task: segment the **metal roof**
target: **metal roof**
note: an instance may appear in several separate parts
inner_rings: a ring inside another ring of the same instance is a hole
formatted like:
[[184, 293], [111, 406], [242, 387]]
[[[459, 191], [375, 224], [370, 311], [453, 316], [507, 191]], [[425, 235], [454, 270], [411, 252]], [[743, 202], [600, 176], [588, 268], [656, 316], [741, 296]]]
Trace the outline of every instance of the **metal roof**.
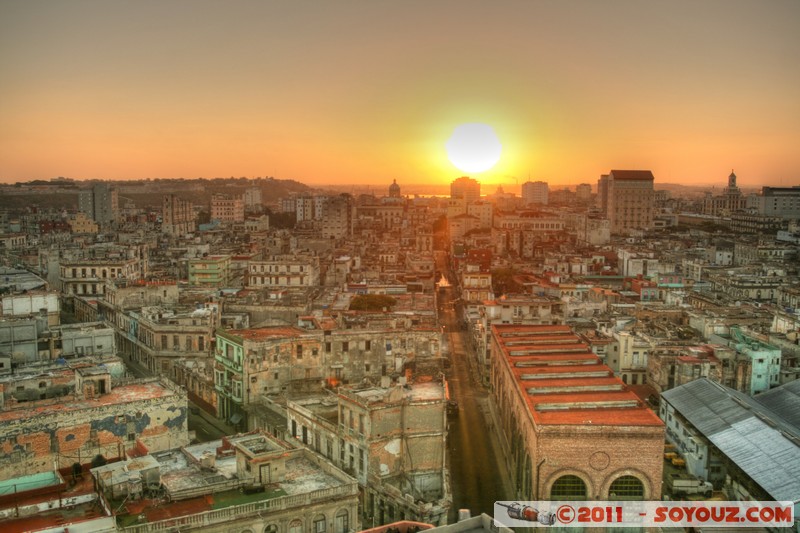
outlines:
[[765, 406], [734, 390], [702, 378], [663, 393], [662, 397], [670, 404], [716, 447], [740, 468], [775, 500], [800, 502], [800, 433]]
[[786, 421], [793, 426], [800, 432], [800, 379], [786, 384], [777, 388], [764, 392], [755, 397], [755, 400], [771, 411], [778, 414]]

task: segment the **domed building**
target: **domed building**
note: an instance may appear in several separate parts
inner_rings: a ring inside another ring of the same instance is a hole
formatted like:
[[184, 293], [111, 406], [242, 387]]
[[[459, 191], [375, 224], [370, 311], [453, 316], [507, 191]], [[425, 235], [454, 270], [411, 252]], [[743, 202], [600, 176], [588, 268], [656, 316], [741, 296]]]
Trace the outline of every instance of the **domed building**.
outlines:
[[401, 198], [401, 192], [400, 187], [396, 182], [396, 178], [391, 185], [389, 187], [389, 197], [392, 198]]

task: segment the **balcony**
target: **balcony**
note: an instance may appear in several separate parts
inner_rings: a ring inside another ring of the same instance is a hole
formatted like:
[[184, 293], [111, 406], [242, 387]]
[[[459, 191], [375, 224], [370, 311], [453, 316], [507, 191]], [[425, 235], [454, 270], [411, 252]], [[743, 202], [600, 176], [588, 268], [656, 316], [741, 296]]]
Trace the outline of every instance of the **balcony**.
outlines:
[[234, 360], [229, 359], [223, 355], [219, 353], [215, 353], [215, 361], [220, 364], [227, 369], [237, 373], [242, 373], [243, 369], [241, 364], [237, 364]]

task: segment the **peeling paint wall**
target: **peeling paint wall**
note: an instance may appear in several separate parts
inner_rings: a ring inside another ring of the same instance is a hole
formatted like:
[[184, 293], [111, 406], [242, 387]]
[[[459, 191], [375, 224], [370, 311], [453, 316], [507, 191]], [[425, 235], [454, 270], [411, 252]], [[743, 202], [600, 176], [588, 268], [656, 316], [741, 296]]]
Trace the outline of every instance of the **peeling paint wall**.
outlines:
[[107, 405], [100, 404], [77, 410], [61, 410], [58, 405], [35, 416], [0, 421], [0, 480], [69, 466], [76, 462], [87, 463], [99, 453], [109, 458], [121, 456], [139, 440], [152, 452], [188, 445], [187, 399], [184, 393]]

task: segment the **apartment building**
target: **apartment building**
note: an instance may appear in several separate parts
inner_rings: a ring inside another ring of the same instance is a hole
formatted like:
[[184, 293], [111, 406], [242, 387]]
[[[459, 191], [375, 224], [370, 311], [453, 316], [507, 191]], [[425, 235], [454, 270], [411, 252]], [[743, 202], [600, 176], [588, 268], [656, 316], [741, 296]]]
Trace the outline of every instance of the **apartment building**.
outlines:
[[598, 182], [598, 193], [602, 211], [610, 221], [612, 234], [622, 234], [634, 230], [648, 229], [652, 227], [655, 213], [654, 188], [653, 190], [654, 176], [650, 170], [612, 170], [609, 174], [601, 176]]
[[447, 425], [446, 420], [446, 390], [443, 383], [429, 382], [392, 385], [386, 376], [380, 386], [341, 386], [335, 395], [331, 393], [289, 400], [286, 407], [289, 435], [357, 479], [361, 489], [361, 518], [364, 523], [384, 524], [403, 519], [441, 525], [447, 523], [447, 515], [452, 502], [445, 465]]
[[106, 280], [122, 279], [131, 280], [140, 279], [141, 271], [140, 260], [135, 258], [124, 258], [119, 259], [88, 259], [65, 261], [60, 264], [59, 270], [60, 274], [59, 279], [61, 290], [65, 295], [100, 296], [104, 293]]
[[320, 266], [319, 255], [308, 253], [296, 253], [294, 254], [273, 255], [264, 260], [254, 261], [249, 261], [247, 265], [246, 278], [246, 287], [253, 289], [264, 288], [268, 289], [298, 287], [315, 287], [320, 285]]
[[188, 260], [188, 281], [190, 286], [219, 287], [226, 287], [231, 280], [231, 255], [211, 255], [200, 258]]
[[224, 224], [229, 224], [243, 222], [245, 218], [245, 208], [243, 196], [239, 195], [212, 194], [210, 207], [212, 220], [216, 220]]
[[195, 232], [195, 218], [193, 205], [191, 202], [173, 194], [163, 196], [162, 209], [162, 221], [161, 226], [162, 232], [171, 235], [181, 236]]
[[268, 327], [239, 330], [218, 330], [216, 334], [215, 371], [215, 387], [218, 398], [218, 416], [242, 427], [255, 427], [252, 420], [248, 420], [248, 405], [263, 403], [265, 397], [286, 392], [319, 391], [323, 388], [362, 381], [378, 382], [382, 376], [401, 373], [414, 364], [421, 365], [440, 356], [440, 341], [438, 329], [423, 326], [405, 327], [394, 322], [381, 327], [359, 326], [354, 323], [352, 329], [334, 329], [327, 325], [323, 328], [308, 329], [296, 327]]

